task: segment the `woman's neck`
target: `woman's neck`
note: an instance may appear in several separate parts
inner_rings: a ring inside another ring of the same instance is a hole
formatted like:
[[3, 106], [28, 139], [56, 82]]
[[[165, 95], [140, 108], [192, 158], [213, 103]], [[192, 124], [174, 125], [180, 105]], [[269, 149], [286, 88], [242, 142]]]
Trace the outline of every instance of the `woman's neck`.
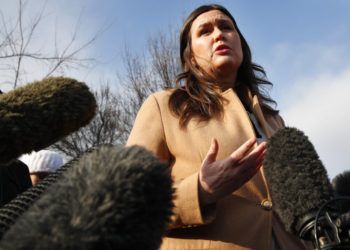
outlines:
[[222, 92], [223, 92], [231, 88], [233, 88], [233, 90], [236, 86], [237, 85], [236, 80], [231, 80], [223, 81], [218, 80], [217, 83], [218, 86]]
[[223, 92], [230, 88], [234, 88], [236, 84], [236, 82], [237, 74], [232, 72], [228, 73], [226, 71], [225, 75], [224, 73], [220, 74], [220, 73], [216, 75], [217, 83], [220, 88]]

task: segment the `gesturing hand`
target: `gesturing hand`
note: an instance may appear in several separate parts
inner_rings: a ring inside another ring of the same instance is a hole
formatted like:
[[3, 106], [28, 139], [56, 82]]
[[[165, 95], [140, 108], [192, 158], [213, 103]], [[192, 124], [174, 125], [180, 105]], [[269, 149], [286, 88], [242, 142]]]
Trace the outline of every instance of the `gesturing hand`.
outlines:
[[218, 152], [219, 146], [216, 139], [212, 139], [210, 148], [202, 164], [199, 174], [199, 191], [201, 203], [204, 205], [216, 202], [219, 199], [233, 192], [239, 188], [256, 174], [262, 164], [263, 158], [266, 153], [266, 142], [262, 143], [248, 154], [248, 153], [253, 146], [256, 140], [255, 138], [248, 140], [243, 144], [228, 157], [222, 160], [216, 160]]

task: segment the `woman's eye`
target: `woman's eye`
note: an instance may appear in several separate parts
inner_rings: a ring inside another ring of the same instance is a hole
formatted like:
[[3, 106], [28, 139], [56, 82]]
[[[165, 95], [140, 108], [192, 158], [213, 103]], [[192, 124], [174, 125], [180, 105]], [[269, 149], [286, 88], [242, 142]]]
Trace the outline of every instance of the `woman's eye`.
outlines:
[[199, 34], [200, 36], [209, 34], [210, 32], [210, 30], [208, 29], [201, 29], [199, 32]]
[[220, 28], [220, 29], [225, 30], [232, 30], [233, 28], [231, 25], [227, 24], [222, 24]]

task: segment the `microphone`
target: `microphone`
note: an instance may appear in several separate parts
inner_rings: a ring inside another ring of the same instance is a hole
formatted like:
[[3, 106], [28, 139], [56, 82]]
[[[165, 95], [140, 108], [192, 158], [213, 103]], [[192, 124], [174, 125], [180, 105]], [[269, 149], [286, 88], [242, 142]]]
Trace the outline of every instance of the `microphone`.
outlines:
[[173, 189], [169, 166], [161, 162], [147, 150], [138, 146], [124, 148], [108, 147], [102, 147], [92, 153], [83, 155], [77, 164], [64, 173], [61, 179], [49, 188], [45, 194], [21, 217], [15, 223], [7, 232], [0, 243], [0, 249], [60, 249], [143, 249], [157, 250], [159, 246], [171, 214]]
[[332, 185], [336, 195], [343, 196], [350, 196], [350, 171], [344, 171], [343, 173], [339, 174], [332, 179]]
[[288, 127], [278, 131], [269, 139], [268, 146], [268, 150], [264, 160], [264, 170], [270, 189], [274, 204], [275, 211], [284, 225], [286, 230], [306, 241], [311, 241], [317, 249], [341, 249], [337, 247], [349, 247], [349, 235], [345, 235], [349, 232], [349, 228], [340, 228], [336, 225], [336, 221], [340, 215], [335, 206], [329, 206], [333, 201], [333, 191], [326, 171], [313, 145], [305, 134], [297, 129]]
[[343, 173], [339, 174], [332, 179], [332, 184], [335, 194], [335, 196], [341, 200], [342, 201], [339, 205], [339, 209], [345, 214], [340, 218], [339, 223], [344, 224], [350, 224], [350, 171], [344, 171]]
[[50, 77], [41, 81], [37, 81], [11, 91], [0, 95], [0, 156], [0, 163], [7, 162], [33, 150], [37, 151], [43, 149], [82, 127], [88, 124], [95, 115], [96, 106], [96, 101], [93, 95], [85, 84], [71, 78], [59, 77]]

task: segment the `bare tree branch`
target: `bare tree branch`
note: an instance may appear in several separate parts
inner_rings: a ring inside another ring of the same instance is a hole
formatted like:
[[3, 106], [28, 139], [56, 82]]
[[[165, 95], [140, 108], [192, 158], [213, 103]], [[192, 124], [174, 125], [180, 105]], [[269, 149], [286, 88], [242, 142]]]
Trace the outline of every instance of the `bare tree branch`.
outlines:
[[1, 18], [0, 21], [0, 70], [7, 72], [13, 72], [13, 77], [11, 81], [14, 89], [18, 86], [21, 81], [21, 77], [25, 73], [25, 69], [23, 69], [24, 61], [28, 62], [32, 62], [36, 64], [40, 63], [46, 65], [47, 71], [43, 76], [43, 78], [51, 75], [59, 70], [63, 71], [68, 68], [80, 68], [87, 67], [96, 60], [90, 57], [79, 57], [81, 52], [93, 44], [96, 40], [103, 30], [102, 29], [93, 36], [87, 41], [78, 46], [77, 45], [77, 40], [81, 22], [81, 14], [80, 14], [69, 42], [62, 48], [58, 48], [57, 35], [57, 31], [55, 31], [55, 39], [54, 44], [55, 48], [54, 52], [43, 52], [43, 50], [34, 51], [30, 48], [33, 42], [33, 38], [38, 29], [39, 25], [43, 22], [43, 18], [46, 8], [46, 1], [41, 7], [40, 11], [32, 18], [30, 22], [24, 22], [24, 18], [28, 1], [18, 0], [17, 20], [15, 24], [11, 24], [6, 21], [4, 14], [0, 11]]
[[51, 146], [54, 149], [62, 152], [72, 158], [76, 157], [93, 147], [104, 144], [115, 144], [123, 142], [120, 131], [122, 131], [120, 119], [120, 111], [117, 107], [121, 105], [118, 100], [117, 95], [112, 93], [108, 84], [100, 87], [100, 90], [94, 93], [98, 104], [98, 111], [95, 117], [90, 124], [82, 128], [77, 132], [72, 134], [55, 144]]
[[125, 73], [119, 80], [120, 89], [117, 93], [113, 93], [107, 84], [99, 89], [95, 94], [99, 108], [96, 116], [89, 125], [52, 146], [55, 149], [73, 158], [78, 156], [90, 148], [103, 144], [124, 144], [126, 141], [132, 128], [137, 112], [147, 96], [156, 91], [174, 86], [175, 77], [179, 67], [178, 60], [176, 55], [177, 47], [175, 41], [175, 35], [169, 37], [162, 33], [158, 33], [156, 38], [149, 39], [149, 44], [148, 49], [143, 55], [132, 54], [128, 48], [125, 49], [124, 59]]
[[120, 81], [123, 88], [122, 100], [123, 104], [121, 113], [123, 114], [125, 134], [127, 132], [126, 139], [130, 132], [135, 118], [138, 111], [147, 96], [159, 90], [171, 88], [175, 85], [175, 80], [176, 76], [179, 71], [179, 60], [177, 54], [178, 49], [176, 41], [176, 33], [171, 29], [171, 33], [167, 35], [159, 31], [156, 36], [152, 37], [148, 40], [148, 60], [146, 56], [132, 55], [129, 50], [125, 50], [124, 60], [126, 71], [125, 77]]

